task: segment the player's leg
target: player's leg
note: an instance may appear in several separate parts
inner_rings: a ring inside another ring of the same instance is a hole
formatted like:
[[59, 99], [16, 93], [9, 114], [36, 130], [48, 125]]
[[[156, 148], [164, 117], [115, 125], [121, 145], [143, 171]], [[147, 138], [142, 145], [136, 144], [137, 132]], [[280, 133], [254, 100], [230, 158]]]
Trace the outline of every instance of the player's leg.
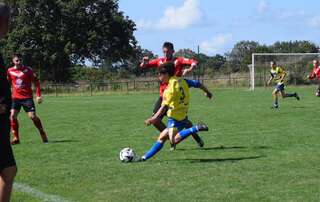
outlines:
[[0, 201], [10, 201], [10, 192], [11, 194], [13, 180], [16, 173], [16, 165], [10, 143], [10, 123], [9, 114], [5, 115], [0, 115], [0, 126], [1, 124], [0, 131]]
[[279, 92], [277, 88], [273, 90], [272, 94], [274, 103], [273, 104], [273, 108], [278, 108], [279, 107], [278, 100], [278, 92]]
[[157, 141], [153, 145], [141, 158], [143, 161], [147, 160], [151, 158], [157, 153], [161, 150], [166, 140], [168, 140], [168, 130], [167, 128], [161, 132], [159, 136]]
[[0, 184], [0, 201], [3, 202], [9, 202], [10, 200], [11, 193], [13, 184], [14, 178], [16, 174], [17, 170], [16, 166], [13, 166], [5, 168], [1, 171]]
[[209, 129], [207, 125], [203, 124], [198, 124], [194, 126], [193, 126], [190, 128], [185, 129], [178, 132], [175, 139], [177, 141], [175, 142], [180, 142], [186, 138], [190, 135], [194, 133], [196, 133], [202, 131], [208, 131]]
[[282, 98], [293, 97], [294, 97], [298, 100], [300, 100], [300, 98], [296, 92], [294, 93], [286, 93], [285, 91], [284, 84], [283, 84], [278, 87], [281, 94]]
[[318, 87], [316, 92], [316, 96], [319, 97], [320, 97], [320, 81], [317, 82], [319, 82]]
[[35, 106], [33, 100], [31, 99], [27, 99], [23, 104], [24, 110], [27, 112], [28, 116], [33, 122], [35, 126], [38, 130], [40, 134], [42, 141], [42, 142], [47, 143], [48, 141], [48, 139], [45, 131], [44, 130], [42, 123], [40, 119], [37, 115], [35, 110]]
[[[157, 122], [153, 123], [153, 126], [160, 132], [162, 132], [165, 128], [166, 130], [166, 126], [162, 121], [162, 120], [164, 116], [164, 115], [160, 117]], [[160, 109], [162, 101], [162, 97], [159, 97], [155, 104], [154, 105], [153, 114], [154, 114]]]
[[[203, 147], [204, 145], [204, 143], [200, 136], [196, 133], [192, 134], [193, 139], [196, 141], [199, 147]], [[191, 121], [189, 120], [187, 120], [186, 128], [191, 128], [193, 125]]]
[[11, 129], [13, 136], [12, 142], [11, 142], [14, 146], [14, 144], [18, 144], [20, 143], [19, 128], [18, 115], [20, 111], [21, 107], [21, 106], [17, 101], [13, 101], [13, 106], [11, 110], [10, 119], [10, 123]]

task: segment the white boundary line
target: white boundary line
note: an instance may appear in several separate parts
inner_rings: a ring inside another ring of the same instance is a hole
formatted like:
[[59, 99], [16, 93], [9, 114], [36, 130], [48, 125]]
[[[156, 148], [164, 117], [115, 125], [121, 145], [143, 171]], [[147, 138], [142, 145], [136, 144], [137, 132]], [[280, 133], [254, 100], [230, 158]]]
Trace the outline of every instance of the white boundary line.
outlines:
[[47, 194], [42, 192], [38, 190], [33, 188], [26, 184], [18, 182], [15, 182], [13, 186], [13, 189], [19, 192], [22, 192], [33, 196], [45, 202], [71, 202], [67, 200], [60, 197], [61, 196]]

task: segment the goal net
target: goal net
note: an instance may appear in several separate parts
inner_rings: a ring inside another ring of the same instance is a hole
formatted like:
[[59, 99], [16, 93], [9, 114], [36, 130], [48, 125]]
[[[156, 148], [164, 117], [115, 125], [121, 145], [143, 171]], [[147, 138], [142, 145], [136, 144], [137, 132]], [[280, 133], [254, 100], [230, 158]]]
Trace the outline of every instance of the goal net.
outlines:
[[254, 91], [256, 87], [266, 87], [266, 82], [270, 77], [270, 62], [274, 60], [277, 64], [277, 66], [284, 68], [287, 74], [286, 79], [286, 83], [290, 85], [290, 84], [295, 85], [302, 85], [308, 83], [307, 75], [311, 72], [313, 67], [312, 63], [314, 59], [320, 60], [320, 53], [252, 53], [252, 64], [248, 65], [250, 72], [250, 90]]

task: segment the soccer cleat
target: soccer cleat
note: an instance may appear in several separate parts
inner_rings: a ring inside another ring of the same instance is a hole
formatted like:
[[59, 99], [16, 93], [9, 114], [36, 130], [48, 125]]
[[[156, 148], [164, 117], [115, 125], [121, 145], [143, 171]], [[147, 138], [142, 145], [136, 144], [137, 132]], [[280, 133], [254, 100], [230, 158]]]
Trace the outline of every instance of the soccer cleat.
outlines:
[[147, 160], [143, 157], [145, 156], [140, 157], [138, 156], [131, 162], [143, 162]]
[[15, 145], [20, 144], [20, 140], [18, 139], [14, 139], [11, 141], [11, 145]]
[[203, 123], [198, 123], [196, 126], [199, 131], [208, 131], [209, 129], [207, 125]]
[[300, 100], [300, 98], [296, 92], [295, 91], [294, 95], [297, 100]]
[[48, 143], [48, 139], [46, 133], [45, 132], [41, 132], [40, 135], [43, 143]]
[[197, 143], [199, 147], [202, 147], [200, 148], [204, 147], [204, 142], [201, 138]]
[[176, 145], [175, 144], [171, 144], [170, 149], [170, 151], [172, 151], [176, 150]]

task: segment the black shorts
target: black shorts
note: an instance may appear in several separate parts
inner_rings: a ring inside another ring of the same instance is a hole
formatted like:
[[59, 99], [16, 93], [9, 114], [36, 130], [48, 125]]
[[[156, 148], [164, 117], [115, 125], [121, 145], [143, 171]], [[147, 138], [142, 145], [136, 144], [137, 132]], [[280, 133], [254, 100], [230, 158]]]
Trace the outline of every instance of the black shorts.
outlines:
[[[159, 97], [155, 104], [154, 103], [153, 116], [156, 112], [157, 114], [157, 112], [160, 108], [162, 103], [162, 97]], [[159, 118], [162, 120], [166, 114], [166, 112], [162, 114]]]
[[0, 172], [5, 168], [13, 166], [17, 165], [16, 164], [11, 146], [10, 141], [10, 123], [9, 114], [7, 115], [0, 115], [0, 160]]
[[18, 111], [22, 110], [21, 109], [21, 105], [22, 106], [25, 112], [35, 112], [35, 106], [34, 102], [32, 98], [27, 98], [29, 99], [14, 99], [12, 102], [12, 109], [14, 109]]

